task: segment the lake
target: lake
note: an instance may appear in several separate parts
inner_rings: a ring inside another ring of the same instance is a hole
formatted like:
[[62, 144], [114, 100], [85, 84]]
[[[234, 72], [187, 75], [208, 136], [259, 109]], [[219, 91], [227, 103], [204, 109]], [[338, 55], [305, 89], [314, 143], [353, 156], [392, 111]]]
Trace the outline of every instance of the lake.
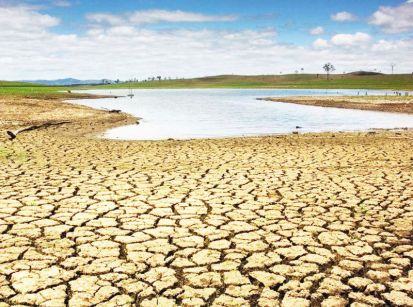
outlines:
[[[287, 96], [355, 95], [359, 92], [363, 96], [366, 90], [311, 90], [257, 89], [150, 89], [146, 90], [134, 90], [135, 95], [132, 99], [128, 97], [69, 101], [96, 108], [118, 109], [141, 118], [140, 124], [120, 127], [109, 130], [103, 134], [103, 138], [133, 140], [156, 140], [172, 138], [177, 139], [233, 137], [291, 133], [297, 131], [296, 126], [300, 126], [299, 132], [352, 131], [367, 130], [371, 128], [390, 128], [413, 127], [413, 115], [309, 106], [263, 101], [256, 98]], [[129, 90], [93, 90], [84, 92], [98, 94], [127, 95]], [[386, 93], [381, 91], [368, 91], [369, 95]]]

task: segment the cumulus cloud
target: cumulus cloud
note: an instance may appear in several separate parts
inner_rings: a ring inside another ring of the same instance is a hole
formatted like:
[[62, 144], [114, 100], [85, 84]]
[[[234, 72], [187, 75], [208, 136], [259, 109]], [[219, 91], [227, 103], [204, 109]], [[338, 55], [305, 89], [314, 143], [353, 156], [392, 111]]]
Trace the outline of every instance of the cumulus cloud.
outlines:
[[396, 33], [407, 32], [413, 29], [413, 1], [408, 1], [407, 3], [394, 7], [387, 6], [383, 6], [378, 9], [371, 17], [369, 21], [370, 24], [380, 27], [384, 32], [389, 33]]
[[[308, 72], [318, 72], [326, 61], [330, 61], [340, 70], [350, 71], [356, 69], [387, 68], [389, 59], [399, 59], [398, 66], [408, 68], [413, 66], [413, 60], [409, 55], [413, 54], [413, 41], [369, 41], [361, 53], [359, 45], [344, 43], [346, 39], [361, 42], [366, 41], [365, 35], [350, 34], [350, 39], [340, 36], [331, 41], [321, 40], [314, 42], [313, 46], [300, 46], [292, 44], [283, 44], [277, 41], [277, 32], [273, 29], [247, 30], [170, 29], [166, 30], [150, 29], [129, 23], [109, 24], [105, 21], [103, 24], [95, 23], [83, 33], [61, 34], [53, 32], [53, 27], [60, 22], [57, 18], [42, 13], [34, 8], [10, 7], [0, 9], [0, 42], [7, 42], [0, 45], [0, 79], [16, 80], [25, 79], [72, 77], [86, 79], [110, 78], [114, 79], [145, 78], [157, 75], [175, 77], [188, 77], [231, 73], [238, 74], [271, 74], [281, 71], [285, 73], [292, 72], [303, 65]], [[389, 48], [390, 44], [395, 44], [397, 48]]]
[[394, 50], [400, 47], [399, 45], [394, 42], [392, 42], [385, 40], [380, 40], [372, 45], [372, 50], [377, 52], [388, 51]]
[[313, 42], [313, 47], [318, 48], [316, 49], [328, 48], [330, 46], [327, 40], [319, 38], [317, 39]]
[[122, 24], [127, 23], [127, 18], [125, 17], [121, 17], [116, 15], [104, 13], [95, 13], [93, 14], [89, 14], [86, 16], [89, 21], [97, 23], [106, 23], [112, 25], [118, 25]]
[[334, 45], [346, 47], [353, 46], [363, 46], [367, 44], [371, 41], [371, 37], [369, 34], [362, 32], [357, 32], [354, 34], [340, 34], [334, 35], [331, 39], [331, 41]]
[[190, 12], [186, 12], [178, 10], [177, 11], [159, 10], [145, 10], [141, 11], [136, 11], [122, 16], [103, 13], [92, 14], [86, 15], [89, 21], [100, 23], [107, 23], [111, 25], [118, 25], [126, 23], [137, 25], [144, 24], [150, 24], [166, 22], [171, 23], [217, 22], [226, 22], [235, 21], [238, 17], [229, 15], [208, 15]]
[[36, 11], [30, 6], [13, 6], [15, 7], [0, 6], [0, 30], [3, 34], [8, 31], [16, 31], [28, 32], [26, 31], [34, 32], [38, 32], [57, 25], [61, 22], [59, 19], [49, 15], [45, 14], [41, 14]]
[[372, 51], [376, 52], [376, 54], [381, 54], [391, 52], [395, 52], [395, 53], [400, 50], [406, 51], [407, 52], [411, 54], [413, 54], [413, 42], [410, 40], [399, 40], [395, 41], [383, 40], [383, 39], [374, 43], [371, 48]]
[[340, 12], [339, 12], [333, 15], [331, 15], [331, 19], [338, 22], [345, 22], [352, 21], [356, 20], [356, 16], [348, 12], [344, 11]]
[[323, 27], [322, 26], [318, 26], [318, 27], [313, 28], [310, 30], [310, 34], [313, 35], [320, 35], [324, 33], [325, 31]]
[[130, 19], [133, 23], [140, 24], [154, 23], [165, 22], [171, 22], [175, 23], [182, 22], [201, 22], [224, 21], [232, 21], [236, 20], [236, 16], [217, 16], [188, 12], [180, 11], [152, 10], [145, 11], [137, 11], [131, 15]]

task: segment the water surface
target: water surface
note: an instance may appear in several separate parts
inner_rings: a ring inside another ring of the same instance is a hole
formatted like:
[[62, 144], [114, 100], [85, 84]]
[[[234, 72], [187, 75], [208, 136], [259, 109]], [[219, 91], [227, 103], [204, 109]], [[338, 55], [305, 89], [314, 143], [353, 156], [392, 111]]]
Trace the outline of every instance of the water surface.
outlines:
[[[295, 96], [351, 95], [365, 95], [365, 90], [307, 90], [225, 89], [152, 89], [148, 90], [135, 90], [133, 99], [126, 97], [118, 98], [83, 100], [77, 100], [76, 103], [98, 108], [118, 109], [142, 118], [139, 125], [132, 125], [112, 129], [104, 133], [103, 137], [113, 139], [144, 140], [206, 138], [264, 135], [286, 133], [297, 131], [296, 126], [302, 127], [299, 131], [304, 132], [345, 131], [366, 130], [372, 128], [390, 128], [413, 127], [413, 115], [320, 107], [263, 101], [255, 99], [260, 97]], [[127, 95], [129, 90], [95, 90], [86, 92], [98, 94]], [[368, 95], [381, 94], [385, 93], [380, 91], [368, 91]]]

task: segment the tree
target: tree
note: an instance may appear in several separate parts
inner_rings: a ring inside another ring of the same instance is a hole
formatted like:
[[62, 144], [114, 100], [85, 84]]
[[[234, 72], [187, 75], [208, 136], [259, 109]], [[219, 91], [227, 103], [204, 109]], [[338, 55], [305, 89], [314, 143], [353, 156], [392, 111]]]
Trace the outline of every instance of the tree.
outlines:
[[162, 77], [160, 76], [155, 77], [160, 81], [161, 81]]
[[327, 76], [327, 80], [329, 80], [329, 76], [331, 72], [335, 71], [335, 69], [334, 65], [329, 62], [330, 63], [326, 63], [323, 67], [323, 68], [326, 72]]
[[397, 64], [392, 63], [391, 65], [390, 63], [392, 74], [394, 74], [394, 69], [396, 65]]

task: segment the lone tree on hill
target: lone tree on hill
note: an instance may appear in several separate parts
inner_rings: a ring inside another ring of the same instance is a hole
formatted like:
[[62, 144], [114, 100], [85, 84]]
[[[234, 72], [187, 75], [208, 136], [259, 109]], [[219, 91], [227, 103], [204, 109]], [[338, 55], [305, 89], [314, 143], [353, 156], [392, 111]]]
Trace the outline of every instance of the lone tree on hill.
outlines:
[[396, 65], [397, 64], [392, 63], [390, 64], [391, 68], [392, 74], [394, 74], [394, 69]]
[[329, 76], [331, 72], [335, 71], [335, 69], [334, 65], [329, 62], [330, 63], [326, 63], [323, 67], [324, 71], [325, 70], [327, 74], [327, 80], [329, 80]]

